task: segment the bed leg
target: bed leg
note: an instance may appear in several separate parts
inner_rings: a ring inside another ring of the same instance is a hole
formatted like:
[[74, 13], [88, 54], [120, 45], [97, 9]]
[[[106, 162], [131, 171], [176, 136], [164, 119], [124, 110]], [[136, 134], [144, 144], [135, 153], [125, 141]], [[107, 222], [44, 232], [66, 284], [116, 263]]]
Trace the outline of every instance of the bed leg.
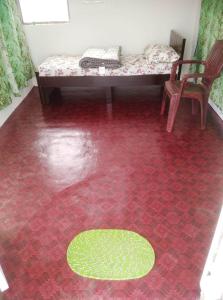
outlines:
[[39, 87], [39, 91], [41, 102], [41, 104], [44, 105], [49, 104], [49, 96], [47, 92], [44, 88], [39, 86], [38, 89]]
[[112, 120], [112, 87], [106, 87], [106, 104], [108, 119], [111, 120]]
[[59, 88], [55, 88], [55, 92], [56, 94], [59, 98], [60, 100], [62, 98], [61, 89]]
[[39, 92], [42, 105], [48, 105], [50, 102], [50, 97], [49, 99], [50, 94], [48, 89], [47, 88], [39, 87]]
[[34, 73], [36, 74], [36, 76], [38, 87], [40, 98], [42, 105], [49, 104], [49, 98], [45, 90], [41, 85], [39, 77], [39, 73], [38, 72]]
[[112, 87], [106, 87], [106, 100], [107, 104], [112, 104]]

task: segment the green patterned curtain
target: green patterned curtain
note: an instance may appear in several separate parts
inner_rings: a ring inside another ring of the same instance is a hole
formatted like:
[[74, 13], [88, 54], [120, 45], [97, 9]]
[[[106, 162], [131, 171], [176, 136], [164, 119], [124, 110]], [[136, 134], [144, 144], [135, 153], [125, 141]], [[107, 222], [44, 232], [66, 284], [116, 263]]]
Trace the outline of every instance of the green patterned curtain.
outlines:
[[[212, 46], [217, 39], [223, 39], [223, 0], [202, 0], [201, 14], [200, 21], [200, 25], [197, 48], [195, 54], [195, 59], [201, 59], [205, 60]], [[221, 78], [216, 80], [213, 85], [211, 94], [210, 98], [223, 113], [223, 73]], [[202, 70], [197, 70], [200, 71]]]
[[23, 26], [21, 20], [20, 12], [18, 8], [16, 0], [0, 0], [0, 109], [11, 103], [11, 95], [19, 95], [19, 90], [27, 86], [28, 80], [32, 78], [34, 70], [32, 62], [27, 44], [25, 35], [23, 30]]
[[2, 55], [2, 51], [0, 51], [0, 109], [11, 102], [11, 95], [12, 91], [9, 80], [8, 79], [7, 75], [7, 71], [5, 67], [4, 62]]

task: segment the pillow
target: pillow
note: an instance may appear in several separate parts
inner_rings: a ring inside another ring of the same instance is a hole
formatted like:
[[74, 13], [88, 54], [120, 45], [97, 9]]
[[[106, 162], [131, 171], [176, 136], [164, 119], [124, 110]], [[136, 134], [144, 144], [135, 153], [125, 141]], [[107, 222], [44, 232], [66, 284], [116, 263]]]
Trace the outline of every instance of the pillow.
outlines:
[[145, 48], [144, 53], [145, 58], [146, 58], [149, 63], [172, 63], [178, 60], [180, 58], [179, 54], [171, 47], [166, 45], [153, 44], [155, 45], [149, 45]]

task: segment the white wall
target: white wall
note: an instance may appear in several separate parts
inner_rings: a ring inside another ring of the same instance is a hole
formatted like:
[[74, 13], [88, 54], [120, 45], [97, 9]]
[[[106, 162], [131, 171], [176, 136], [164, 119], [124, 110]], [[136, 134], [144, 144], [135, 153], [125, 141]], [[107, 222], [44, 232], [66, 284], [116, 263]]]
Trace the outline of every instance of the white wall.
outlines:
[[80, 0], [69, 0], [70, 18], [70, 23], [66, 24], [32, 25], [25, 25], [25, 29], [35, 65], [39, 63], [48, 56], [55, 54], [81, 54], [87, 47], [96, 46], [122, 45], [124, 53], [141, 53], [146, 45], [151, 42], [168, 43], [171, 28], [176, 30], [187, 38], [186, 57], [190, 57], [194, 46], [200, 9], [201, 0], [106, 0], [101, 4], [85, 4]]

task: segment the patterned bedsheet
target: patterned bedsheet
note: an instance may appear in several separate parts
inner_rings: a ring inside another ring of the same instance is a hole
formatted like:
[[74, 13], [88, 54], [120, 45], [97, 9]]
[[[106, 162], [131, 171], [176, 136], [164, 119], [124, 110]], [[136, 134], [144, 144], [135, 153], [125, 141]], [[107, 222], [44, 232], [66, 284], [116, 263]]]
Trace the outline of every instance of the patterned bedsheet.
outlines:
[[94, 69], [83, 69], [79, 66], [79, 62], [82, 56], [68, 56], [63, 55], [59, 56], [53, 56], [46, 59], [38, 68], [39, 72], [39, 76], [48, 76], [46, 77], [55, 76], [127, 76], [157, 74], [169, 74], [171, 71], [172, 63], [150, 63], [148, 64], [146, 59], [141, 55], [136, 55], [122, 56], [121, 59], [122, 66], [117, 69], [106, 69], [102, 72], [104, 70]]

